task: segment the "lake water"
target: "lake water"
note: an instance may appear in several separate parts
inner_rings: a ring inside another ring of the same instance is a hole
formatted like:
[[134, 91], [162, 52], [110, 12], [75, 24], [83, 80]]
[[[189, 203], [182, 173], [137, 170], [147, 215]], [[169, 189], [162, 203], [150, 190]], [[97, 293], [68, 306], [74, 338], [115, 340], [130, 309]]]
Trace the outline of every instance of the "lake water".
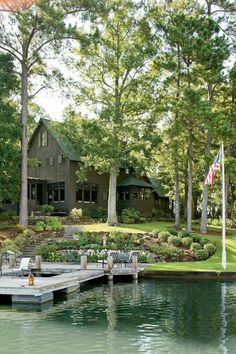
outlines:
[[0, 353], [7, 354], [61, 354], [108, 353], [115, 354], [142, 353], [151, 354], [155, 353], [192, 354], [215, 354], [219, 353], [236, 354], [236, 282], [226, 283], [210, 281], [139, 280], [139, 282], [121, 283], [110, 286], [106, 284], [93, 285], [81, 289], [80, 293], [71, 300], [58, 302], [54, 307], [45, 308], [42, 312], [13, 310], [11, 306], [0, 306]]

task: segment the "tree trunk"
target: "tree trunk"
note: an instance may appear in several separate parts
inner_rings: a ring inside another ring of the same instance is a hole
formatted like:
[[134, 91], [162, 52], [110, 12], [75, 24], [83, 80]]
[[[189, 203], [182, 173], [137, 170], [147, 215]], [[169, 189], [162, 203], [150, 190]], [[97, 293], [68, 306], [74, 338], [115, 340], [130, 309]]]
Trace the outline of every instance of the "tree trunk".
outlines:
[[[201, 219], [200, 232], [205, 234], [206, 232], [207, 234], [207, 214], [208, 198], [208, 194], [209, 186], [204, 183], [203, 192], [202, 211]], [[210, 129], [208, 129], [205, 147], [205, 157], [208, 157], [210, 153], [211, 139], [211, 133]], [[211, 84], [208, 84], [208, 102], [210, 103], [212, 100], [212, 95], [213, 91], [212, 86]], [[209, 165], [207, 161], [204, 168], [204, 182], [206, 178], [209, 171]]]
[[[21, 126], [22, 130], [21, 139], [21, 184], [20, 207], [20, 215], [19, 222], [21, 225], [28, 226], [28, 207], [27, 184], [27, 134], [28, 112], [28, 70], [26, 58], [24, 55], [21, 64], [22, 68], [21, 83]], [[23, 45], [23, 55], [26, 49]]]
[[193, 159], [192, 146], [193, 142], [192, 141], [192, 120], [190, 117], [189, 122], [189, 137], [188, 156], [188, 190], [187, 209], [187, 229], [188, 231], [192, 231], [192, 157]]
[[179, 186], [179, 173], [178, 162], [176, 159], [174, 163], [175, 169], [175, 227], [178, 228], [180, 227], [180, 203]]
[[[207, 231], [207, 214], [208, 200], [208, 196], [209, 186], [204, 184], [203, 190], [202, 211], [201, 217], [200, 232], [206, 235]], [[210, 129], [208, 129], [205, 147], [205, 157], [208, 157], [210, 153], [211, 139], [211, 134]], [[209, 82], [208, 85], [208, 102], [212, 102], [212, 97], [213, 91], [212, 86]], [[209, 171], [209, 165], [207, 161], [204, 168], [204, 182], [206, 178]], [[211, 2], [207, 2], [207, 14], [210, 18], [212, 14], [211, 11]]]
[[112, 172], [110, 174], [109, 183], [109, 187], [108, 206], [108, 214], [107, 225], [110, 226], [116, 226], [118, 223], [117, 215], [116, 210], [116, 204], [117, 186], [117, 174]]
[[[202, 210], [201, 220], [200, 231], [202, 233], [207, 233], [207, 214], [208, 198], [208, 194], [209, 186], [204, 183], [203, 193]], [[205, 156], [208, 157], [210, 153], [211, 139], [211, 134], [210, 130], [208, 130], [207, 135], [207, 137], [205, 149]], [[210, 164], [206, 163], [204, 169], [204, 182], [206, 178], [209, 171], [209, 165]]]

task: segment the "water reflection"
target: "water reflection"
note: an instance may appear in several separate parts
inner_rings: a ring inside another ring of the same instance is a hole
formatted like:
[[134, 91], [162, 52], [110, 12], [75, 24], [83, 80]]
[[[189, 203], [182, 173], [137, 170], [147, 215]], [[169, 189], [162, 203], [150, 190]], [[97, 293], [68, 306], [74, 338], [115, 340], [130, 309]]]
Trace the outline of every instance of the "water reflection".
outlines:
[[91, 286], [81, 290], [79, 294], [68, 301], [61, 302], [43, 312], [20, 312], [7, 308], [0, 308], [0, 326], [2, 342], [1, 347], [2, 352], [27, 354], [31, 352], [38, 353], [42, 352], [63, 354], [82, 353], [150, 353], [213, 354], [231, 354], [235, 353], [236, 341], [236, 284], [210, 281], [180, 281], [146, 280], [145, 281], [110, 285]]

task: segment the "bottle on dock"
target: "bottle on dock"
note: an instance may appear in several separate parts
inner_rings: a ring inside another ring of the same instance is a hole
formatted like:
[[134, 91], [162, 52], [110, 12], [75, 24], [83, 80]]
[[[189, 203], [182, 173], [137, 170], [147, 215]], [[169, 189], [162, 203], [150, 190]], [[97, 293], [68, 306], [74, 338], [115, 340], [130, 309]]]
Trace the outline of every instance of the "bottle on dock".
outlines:
[[32, 272], [30, 272], [28, 278], [28, 284], [29, 286], [33, 286], [35, 282], [35, 280], [34, 276]]

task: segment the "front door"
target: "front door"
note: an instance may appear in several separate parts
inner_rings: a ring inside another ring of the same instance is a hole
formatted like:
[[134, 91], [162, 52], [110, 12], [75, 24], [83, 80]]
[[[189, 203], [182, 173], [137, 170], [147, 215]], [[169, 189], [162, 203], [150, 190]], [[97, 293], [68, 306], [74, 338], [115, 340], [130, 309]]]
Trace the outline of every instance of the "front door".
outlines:
[[44, 201], [43, 194], [43, 184], [37, 184], [37, 201], [39, 205], [43, 205], [44, 204], [43, 201]]

